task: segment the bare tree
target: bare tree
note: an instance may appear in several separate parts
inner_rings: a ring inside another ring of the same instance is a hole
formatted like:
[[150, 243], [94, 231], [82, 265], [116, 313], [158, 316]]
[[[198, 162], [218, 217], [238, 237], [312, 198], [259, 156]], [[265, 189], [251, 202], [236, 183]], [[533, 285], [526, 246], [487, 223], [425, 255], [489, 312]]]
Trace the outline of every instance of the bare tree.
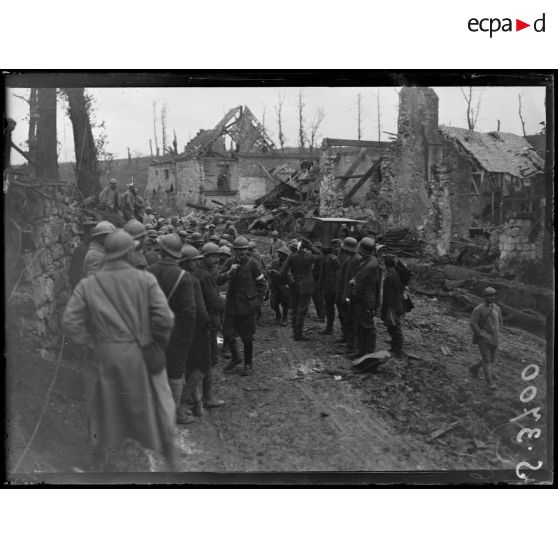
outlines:
[[173, 143], [172, 141], [173, 149], [173, 153], [176, 155], [178, 155], [178, 145], [176, 133], [175, 129], [173, 129]]
[[325, 117], [325, 112], [323, 108], [319, 107], [315, 112], [309, 126], [309, 133], [307, 136], [307, 140], [310, 150], [312, 152], [317, 142], [318, 137], [319, 129]]
[[501, 123], [500, 119], [497, 119], [497, 131], [500, 132], [500, 127]]
[[152, 140], [150, 137], [149, 141], [150, 155], [152, 158], [153, 156], [153, 151]]
[[518, 110], [519, 116], [521, 123], [523, 132], [523, 136], [527, 136], [526, 135], [525, 123], [522, 111], [522, 95], [518, 93]]
[[284, 102], [284, 97], [280, 93], [278, 97], [278, 104], [274, 107], [277, 118], [278, 134], [278, 139], [280, 146], [282, 152], [284, 150], [285, 138], [286, 140], [283, 130], [283, 126], [282, 113]]
[[301, 87], [299, 90], [297, 107], [298, 111], [298, 118], [299, 128], [298, 132], [299, 140], [299, 149], [303, 150], [305, 146], [306, 135], [304, 125], [304, 108], [305, 106], [303, 94], [303, 90]]
[[378, 142], [382, 141], [381, 140], [381, 121], [380, 100], [380, 87], [379, 89], [378, 87], [376, 96], [377, 106], [377, 124], [378, 138]]
[[464, 89], [460, 88], [463, 96], [467, 104], [467, 113], [466, 111], [468, 129], [473, 130], [475, 129], [479, 114], [482, 96], [482, 92], [477, 96], [476, 106], [473, 106], [474, 102], [473, 95], [473, 90], [472, 86], [470, 86], [467, 94]]
[[157, 158], [160, 154], [157, 135], [157, 128], [156, 107], [156, 103], [154, 100], [153, 105], [153, 120], [154, 140], [156, 152], [156, 153]]
[[28, 129], [27, 150], [27, 154], [32, 161], [35, 157], [35, 150], [37, 137], [37, 124], [39, 116], [38, 103], [38, 88], [31, 88], [29, 94], [29, 98], [22, 95], [14, 94], [12, 95], [15, 97], [25, 101], [29, 106], [29, 115], [28, 119], [29, 125]]
[[168, 145], [167, 144], [167, 118], [168, 110], [166, 101], [164, 101], [161, 110], [161, 118], [162, 140], [162, 153], [164, 154], [167, 150]]
[[362, 97], [361, 93], [358, 93], [357, 96], [356, 104], [357, 108], [357, 139], [361, 141], [362, 133], [362, 119], [363, 115], [362, 102]]
[[85, 94], [84, 88], [67, 88], [63, 90], [67, 96], [69, 104], [69, 116], [72, 123], [74, 140], [76, 163], [76, 175], [77, 185], [84, 198], [91, 196], [96, 197], [100, 191], [99, 177], [100, 173], [97, 155], [97, 146], [93, 137], [90, 114], [92, 98]]

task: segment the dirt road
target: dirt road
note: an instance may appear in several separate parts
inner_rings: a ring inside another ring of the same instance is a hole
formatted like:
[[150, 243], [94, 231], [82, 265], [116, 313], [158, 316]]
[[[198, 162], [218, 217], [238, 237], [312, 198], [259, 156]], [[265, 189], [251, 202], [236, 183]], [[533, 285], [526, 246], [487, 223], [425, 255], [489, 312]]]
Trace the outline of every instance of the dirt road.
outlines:
[[[407, 318], [404, 330], [407, 348], [414, 358], [390, 361], [380, 374], [354, 374], [347, 359], [335, 353], [332, 337], [316, 334], [323, 326], [308, 318], [310, 342], [293, 342], [288, 328], [273, 325], [271, 311], [265, 307], [262, 326], [258, 328], [255, 345], [255, 377], [219, 373], [216, 390], [228, 405], [208, 411], [192, 425], [178, 428], [177, 436], [183, 471], [224, 472], [393, 471], [488, 469], [513, 468], [518, 461], [536, 455], [514, 439], [521, 428], [529, 421], [509, 422], [524, 410], [518, 396], [525, 387], [520, 371], [529, 363], [537, 363], [542, 371], [532, 383], [537, 387], [537, 402], [545, 419], [546, 402], [543, 340], [522, 331], [505, 328], [499, 364], [496, 369], [499, 389], [496, 394], [487, 391], [482, 381], [472, 380], [467, 369], [478, 356], [470, 341], [468, 317], [448, 310], [438, 301], [417, 297], [415, 309]], [[87, 470], [89, 458], [81, 376], [88, 366], [82, 361], [66, 358], [62, 363], [56, 385], [35, 442], [20, 467], [20, 472], [73, 472]], [[56, 363], [39, 359], [35, 348], [21, 346], [10, 355], [8, 393], [9, 468], [17, 461], [37, 421]], [[115, 456], [119, 471], [162, 471], [162, 461], [131, 444]], [[537, 454], [543, 455], [547, 437], [543, 426], [543, 436], [533, 441]], [[387, 348], [387, 335], [382, 325], [378, 325], [378, 348]], [[432, 434], [453, 424], [451, 429], [432, 440]]]

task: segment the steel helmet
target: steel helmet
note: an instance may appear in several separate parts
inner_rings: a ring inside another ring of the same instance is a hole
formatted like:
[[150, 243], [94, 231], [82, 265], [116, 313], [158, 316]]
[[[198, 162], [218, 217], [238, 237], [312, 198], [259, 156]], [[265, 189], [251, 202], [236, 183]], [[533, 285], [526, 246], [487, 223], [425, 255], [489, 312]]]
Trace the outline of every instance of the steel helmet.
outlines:
[[113, 232], [108, 234], [104, 244], [105, 250], [105, 259], [109, 261], [118, 259], [135, 249], [139, 243], [133, 239], [131, 235], [124, 230], [118, 229]]
[[91, 237], [95, 237], [97, 236], [109, 234], [117, 230], [116, 229], [115, 225], [108, 221], [104, 220], [96, 224], [91, 233]]
[[289, 244], [289, 247], [298, 249], [298, 240], [296, 239], [292, 239]]
[[181, 252], [178, 262], [197, 260], [203, 257], [200, 253], [195, 247], [190, 245], [186, 245], [181, 248]]
[[204, 244], [201, 250], [201, 254], [202, 256], [206, 256], [216, 254], [218, 254], [219, 250], [219, 247], [215, 244], [211, 242], [207, 242], [209, 243]]
[[181, 238], [187, 238], [188, 236], [187, 232], [182, 230], [179, 230], [178, 233]]
[[248, 249], [250, 246], [248, 241], [245, 237], [241, 236], [238, 236], [233, 242], [233, 248], [236, 249]]
[[230, 257], [233, 255], [231, 250], [228, 245], [224, 245], [220, 247], [219, 248], [218, 253], [222, 255], [224, 255]]
[[218, 243], [219, 247], [226, 246], [228, 246], [228, 241], [226, 239], [222, 238], [221, 238]]
[[282, 246], [276, 250], [278, 251], [276, 252], [281, 253], [285, 255], [288, 256], [290, 255], [290, 252], [286, 247]]
[[218, 235], [212, 235], [209, 237], [209, 241], [218, 244], [220, 241], [220, 239]]
[[492, 287], [488, 287], [484, 289], [482, 293], [483, 296], [495, 295], [496, 294], [496, 290]]
[[210, 223], [209, 226], [209, 228], [214, 228], [217, 226], [213, 223]]
[[363, 237], [358, 245], [358, 250], [362, 255], [369, 256], [375, 253], [375, 240], [369, 237]]
[[274, 230], [272, 233], [272, 236], [277, 236], [279, 235], [278, 231]]
[[198, 232], [193, 232], [191, 236], [191, 241], [194, 242], [202, 240], [202, 234]]
[[250, 250], [254, 250], [256, 247], [256, 243], [252, 241], [250, 241], [249, 244], [249, 248]]
[[157, 241], [160, 246], [162, 250], [171, 256], [177, 259], [181, 257], [182, 242], [178, 236], [174, 234], [167, 234], [158, 238]]
[[146, 235], [146, 228], [142, 223], [135, 219], [132, 219], [126, 223], [123, 229], [130, 234], [134, 239], [138, 239]]
[[152, 229], [151, 229], [147, 232], [147, 236], [150, 238], [156, 238], [158, 237], [158, 233], [156, 230]]
[[113, 178], [110, 179], [110, 184], [117, 184], [117, 180]]
[[343, 241], [341, 248], [346, 251], [356, 253], [357, 249], [358, 243], [356, 239], [352, 237], [346, 237]]

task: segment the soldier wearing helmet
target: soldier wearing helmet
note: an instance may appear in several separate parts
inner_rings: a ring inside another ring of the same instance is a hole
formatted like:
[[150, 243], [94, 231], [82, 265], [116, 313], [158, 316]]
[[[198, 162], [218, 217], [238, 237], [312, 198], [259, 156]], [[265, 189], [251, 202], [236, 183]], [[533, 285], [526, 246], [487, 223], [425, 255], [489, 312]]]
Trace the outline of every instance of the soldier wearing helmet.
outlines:
[[223, 335], [232, 355], [231, 362], [225, 367], [225, 371], [231, 371], [242, 362], [237, 344], [236, 338], [240, 336], [244, 347], [244, 366], [243, 375], [253, 375], [253, 337], [255, 333], [257, 312], [262, 303], [266, 287], [266, 282], [263, 274], [254, 260], [248, 256], [249, 243], [245, 237], [239, 236], [233, 241], [233, 250], [234, 256], [225, 262], [221, 272], [217, 278], [217, 285], [228, 283], [228, 287], [223, 324]]
[[201, 249], [204, 244], [203, 238], [201, 233], [197, 232], [193, 232], [191, 236], [190, 237], [190, 242], [196, 249], [201, 250]]
[[119, 195], [117, 189], [117, 182], [113, 177], [109, 182], [109, 186], [105, 187], [99, 195], [99, 209], [113, 213], [117, 213], [120, 209], [120, 202]]
[[333, 247], [323, 249], [324, 257], [320, 264], [318, 275], [318, 284], [323, 297], [324, 305], [324, 309], [326, 320], [326, 328], [318, 333], [323, 335], [331, 335], [333, 332], [333, 328], [335, 317], [336, 289], [337, 279], [340, 265], [339, 260]]
[[147, 267], [147, 271], [154, 275], [168, 300], [169, 305], [175, 316], [175, 323], [166, 352], [167, 368], [169, 383], [177, 409], [177, 423], [186, 424], [192, 420], [180, 405], [184, 381], [184, 376], [186, 364], [191, 348], [196, 320], [196, 308], [194, 288], [191, 275], [179, 267], [178, 261], [181, 257], [182, 243], [174, 233], [161, 236], [157, 239], [161, 252], [161, 260]]
[[313, 246], [307, 239], [303, 238], [298, 251], [289, 255], [281, 269], [281, 278], [283, 282], [288, 281], [290, 271], [295, 282], [290, 286], [290, 298], [291, 322], [293, 333], [293, 338], [297, 341], [307, 340], [310, 339], [303, 334], [305, 319], [314, 288], [314, 282], [312, 276], [312, 266], [323, 258], [320, 251]]
[[280, 239], [278, 230], [274, 230], [272, 233], [272, 238], [269, 244], [269, 254], [272, 260], [276, 258], [278, 249], [285, 246], [285, 243]]
[[289, 293], [290, 285], [294, 281], [291, 274], [286, 280], [281, 278], [281, 270], [283, 265], [290, 253], [290, 251], [284, 246], [278, 247], [276, 258], [272, 261], [269, 272], [270, 282], [270, 305], [275, 313], [275, 325], [279, 325], [286, 326], [288, 317], [289, 303], [290, 291]]
[[492, 370], [492, 366], [496, 360], [498, 346], [503, 325], [502, 315], [499, 306], [495, 303], [496, 295], [496, 290], [492, 287], [486, 287], [482, 293], [484, 301], [473, 309], [471, 317], [470, 325], [473, 332], [473, 343], [478, 344], [481, 358], [478, 362], [469, 369], [474, 378], [478, 378], [479, 369], [482, 368], [484, 373], [485, 380], [489, 390], [496, 390]]
[[147, 234], [145, 244], [145, 251], [144, 255], [147, 262], [148, 266], [161, 260], [161, 254], [159, 249], [159, 245], [157, 241], [158, 236], [158, 232], [152, 229], [147, 231]]
[[358, 253], [357, 249], [358, 243], [356, 239], [352, 237], [344, 238], [340, 247], [340, 262], [341, 262], [336, 285], [336, 304], [342, 331], [342, 337], [336, 341], [341, 344], [347, 343], [347, 346], [339, 351], [341, 352], [348, 353], [353, 353], [356, 345], [356, 328], [354, 317], [350, 312], [350, 308], [347, 300], [349, 296], [349, 282], [357, 272], [361, 257]]
[[175, 409], [163, 368], [159, 370], [148, 370], [140, 341], [165, 347], [171, 334], [174, 318], [163, 293], [152, 275], [133, 268], [128, 261], [136, 242], [124, 230], [116, 230], [105, 238], [105, 262], [97, 273], [81, 280], [69, 300], [62, 319], [65, 335], [75, 343], [91, 347], [97, 361], [91, 375], [92, 389], [88, 390], [87, 406], [91, 441], [94, 451], [94, 469], [101, 469], [106, 463], [106, 451], [121, 447], [127, 439], [133, 439], [146, 448], [163, 453], [173, 469], [177, 468], [178, 462], [173, 440], [175, 425], [173, 416]]
[[108, 221], [101, 221], [93, 227], [91, 234], [91, 242], [85, 256], [83, 265], [84, 276], [88, 276], [93, 274], [100, 269], [103, 263], [105, 252], [104, 243], [107, 236], [116, 230], [116, 227]]
[[132, 183], [127, 185], [127, 191], [122, 195], [121, 204], [121, 208], [124, 219], [127, 221], [135, 217], [135, 211], [137, 192], [135, 185]]
[[233, 240], [237, 238], [238, 234], [237, 229], [236, 229], [232, 223], [232, 222], [228, 221], [226, 224], [225, 228], [225, 232], [230, 238], [228, 239]]
[[206, 226], [206, 230], [203, 235], [203, 239], [204, 243], [211, 242], [209, 241], [213, 242], [210, 238], [215, 235], [215, 225], [214, 223], [210, 223], [210, 224]]
[[348, 354], [349, 358], [359, 358], [364, 355], [375, 351], [376, 341], [376, 332], [374, 318], [380, 299], [381, 272], [375, 255], [375, 240], [369, 237], [365, 237], [358, 243], [358, 251], [361, 257], [359, 266], [353, 278], [349, 280], [350, 291], [347, 296], [350, 308], [349, 312], [355, 321], [356, 329], [356, 349], [354, 353]]
[[224, 310], [224, 300], [220, 297], [215, 278], [215, 271], [220, 259], [219, 248], [216, 244], [207, 243], [202, 247], [201, 254], [202, 258], [198, 262], [193, 272], [200, 285], [204, 303], [209, 317], [210, 366], [203, 370], [202, 397], [204, 406], [209, 408], [223, 405], [224, 401], [216, 398], [213, 393], [214, 379], [214, 368], [218, 361], [218, 353], [217, 334], [221, 327], [221, 317]]
[[145, 269], [148, 264], [144, 253], [145, 243], [147, 232], [143, 224], [135, 219], [132, 219], [124, 226], [124, 230], [130, 234], [134, 240], [138, 241], [138, 245], [132, 256], [132, 265], [138, 269]]

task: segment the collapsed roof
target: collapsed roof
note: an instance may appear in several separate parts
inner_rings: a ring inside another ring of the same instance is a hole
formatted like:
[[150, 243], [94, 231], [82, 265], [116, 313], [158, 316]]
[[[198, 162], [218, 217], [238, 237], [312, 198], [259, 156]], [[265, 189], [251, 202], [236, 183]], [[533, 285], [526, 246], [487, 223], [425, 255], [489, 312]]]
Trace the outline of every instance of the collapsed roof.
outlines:
[[242, 152], [249, 152], [253, 151], [266, 152], [275, 149], [275, 145], [266, 132], [263, 126], [254, 115], [247, 106], [238, 106], [229, 110], [221, 120], [213, 129], [200, 131], [186, 146], [183, 156], [200, 156], [212, 154], [216, 143], [228, 136], [234, 144], [235, 151]]
[[443, 136], [456, 142], [485, 170], [491, 173], [506, 173], [521, 178], [526, 178], [543, 171], [544, 165], [543, 161], [525, 138], [511, 133], [495, 132], [483, 133], [455, 127], [445, 126], [440, 126], [439, 131]]

